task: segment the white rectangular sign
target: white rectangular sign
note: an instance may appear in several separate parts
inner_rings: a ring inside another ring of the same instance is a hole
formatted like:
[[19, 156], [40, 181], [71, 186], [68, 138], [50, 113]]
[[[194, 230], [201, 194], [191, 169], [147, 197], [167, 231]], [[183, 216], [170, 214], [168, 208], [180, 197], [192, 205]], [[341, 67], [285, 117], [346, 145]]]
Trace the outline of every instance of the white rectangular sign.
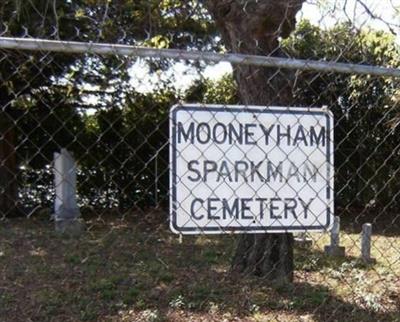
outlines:
[[308, 108], [249, 106], [201, 105], [185, 104], [173, 106], [170, 112], [170, 224], [172, 232], [182, 234], [219, 233], [251, 233], [317, 231], [329, 229], [333, 221], [333, 116], [327, 109]]

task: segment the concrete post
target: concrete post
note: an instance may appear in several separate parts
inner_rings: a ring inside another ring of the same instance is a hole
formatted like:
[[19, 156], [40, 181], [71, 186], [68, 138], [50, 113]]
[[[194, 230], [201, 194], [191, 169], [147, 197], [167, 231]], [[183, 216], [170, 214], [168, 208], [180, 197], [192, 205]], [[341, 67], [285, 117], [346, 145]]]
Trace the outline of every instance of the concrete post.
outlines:
[[65, 149], [61, 149], [61, 153], [54, 153], [54, 178], [55, 190], [54, 213], [56, 231], [63, 233], [79, 234], [82, 229], [82, 225], [79, 219], [80, 213], [76, 199], [76, 164], [71, 154]]
[[371, 242], [372, 230], [372, 226], [370, 223], [366, 223], [362, 225], [361, 242], [361, 259], [366, 263], [376, 262], [374, 261], [376, 260], [371, 257]]
[[335, 215], [333, 225], [330, 236], [330, 245], [325, 246], [325, 252], [327, 255], [334, 256], [345, 256], [345, 247], [340, 246], [340, 217], [336, 216]]

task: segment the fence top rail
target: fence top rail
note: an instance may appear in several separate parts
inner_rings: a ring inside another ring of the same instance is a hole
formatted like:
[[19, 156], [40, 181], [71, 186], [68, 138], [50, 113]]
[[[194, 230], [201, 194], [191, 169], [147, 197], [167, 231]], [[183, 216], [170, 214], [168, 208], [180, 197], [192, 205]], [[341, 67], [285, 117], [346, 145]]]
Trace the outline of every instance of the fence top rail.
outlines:
[[179, 59], [214, 62], [228, 62], [234, 64], [238, 64], [280, 68], [300, 70], [317, 71], [326, 73], [330, 72], [379, 76], [400, 77], [400, 69], [358, 64], [346, 63], [341, 63], [329, 61], [320, 61], [288, 58], [267, 56], [239, 54], [235, 53], [220, 53], [197, 51], [190, 51], [174, 49], [163, 49], [126, 45], [103, 43], [52, 40], [33, 38], [22, 38], [0, 37], [0, 49], [10, 49], [17, 50], [58, 52], [84, 54], [91, 53], [102, 55], [115, 55], [154, 58], [166, 58], [180, 60]]

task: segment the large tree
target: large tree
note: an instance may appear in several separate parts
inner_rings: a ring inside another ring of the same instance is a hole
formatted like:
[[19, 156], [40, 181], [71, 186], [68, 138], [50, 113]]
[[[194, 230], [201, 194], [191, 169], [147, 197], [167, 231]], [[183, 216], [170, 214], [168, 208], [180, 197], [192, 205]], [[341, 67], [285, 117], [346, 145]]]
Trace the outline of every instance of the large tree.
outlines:
[[[221, 35], [224, 44], [230, 52], [245, 54], [282, 56], [283, 54], [280, 48], [280, 39], [288, 37], [295, 26], [296, 21], [295, 16], [300, 9], [304, 0], [207, 0], [205, 4], [212, 16]], [[243, 235], [239, 242], [233, 261], [233, 269], [238, 272], [260, 276], [279, 283], [293, 281], [293, 238], [291, 233], [278, 233], [276, 234], [253, 234]], [[247, 65], [235, 65], [234, 70], [234, 76], [237, 83], [241, 102], [248, 105], [262, 105], [266, 106], [291, 104], [292, 98], [290, 74], [273, 68], [265, 68]]]

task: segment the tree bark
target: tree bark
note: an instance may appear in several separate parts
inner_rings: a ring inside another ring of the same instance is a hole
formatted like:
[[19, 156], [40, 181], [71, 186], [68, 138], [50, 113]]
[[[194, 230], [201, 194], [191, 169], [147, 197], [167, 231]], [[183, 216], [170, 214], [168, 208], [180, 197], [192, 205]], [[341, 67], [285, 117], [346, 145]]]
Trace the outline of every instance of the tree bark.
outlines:
[[[260, 55], [284, 56], [279, 46], [279, 39], [287, 37], [295, 27], [295, 15], [300, 10], [304, 0], [206, 0], [204, 4], [213, 18], [221, 35], [224, 44], [229, 51], [233, 53]], [[245, 274], [250, 274], [263, 277], [271, 281], [282, 283], [291, 282], [293, 278], [293, 235], [286, 233], [279, 233], [275, 234], [250, 234], [241, 236], [232, 264], [233, 271]], [[239, 64], [234, 66], [234, 75], [238, 86], [239, 94], [242, 103], [248, 105], [290, 105], [292, 101], [292, 76], [290, 72], [272, 68], [267, 68]]]

